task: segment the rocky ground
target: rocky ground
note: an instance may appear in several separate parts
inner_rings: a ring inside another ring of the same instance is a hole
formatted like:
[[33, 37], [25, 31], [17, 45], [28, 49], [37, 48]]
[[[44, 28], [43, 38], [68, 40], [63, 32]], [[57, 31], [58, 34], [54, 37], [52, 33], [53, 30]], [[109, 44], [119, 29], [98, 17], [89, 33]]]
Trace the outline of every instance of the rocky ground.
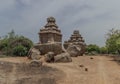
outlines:
[[114, 61], [112, 57], [102, 56], [82, 56], [78, 57], [73, 57], [73, 62], [69, 63], [43, 63], [43, 66], [41, 67], [31, 67], [29, 64], [29, 60], [26, 58], [19, 58], [21, 57], [13, 58], [0, 58], [0, 84], [120, 84], [120, 65], [116, 62]]

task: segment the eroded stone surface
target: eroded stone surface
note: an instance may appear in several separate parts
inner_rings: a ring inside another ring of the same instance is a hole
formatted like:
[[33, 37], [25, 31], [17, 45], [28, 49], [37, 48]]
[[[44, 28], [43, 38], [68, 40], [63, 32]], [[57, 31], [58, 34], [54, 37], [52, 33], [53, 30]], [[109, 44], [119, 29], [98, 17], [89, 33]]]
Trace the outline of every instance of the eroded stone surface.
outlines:
[[45, 61], [48, 62], [54, 62], [54, 56], [55, 56], [54, 52], [48, 52], [45, 56]]
[[41, 54], [39, 50], [33, 47], [33, 48], [30, 49], [28, 53], [28, 58], [34, 60], [39, 60], [41, 58]]
[[62, 53], [60, 54], [55, 56], [54, 58], [54, 62], [72, 62], [72, 58], [71, 58], [69, 53]]

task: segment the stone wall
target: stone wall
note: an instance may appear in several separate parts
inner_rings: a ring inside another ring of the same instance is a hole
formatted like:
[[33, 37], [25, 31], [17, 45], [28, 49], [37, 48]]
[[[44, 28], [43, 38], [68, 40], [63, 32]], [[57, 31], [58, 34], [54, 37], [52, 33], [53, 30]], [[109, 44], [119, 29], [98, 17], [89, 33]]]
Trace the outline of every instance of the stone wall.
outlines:
[[34, 47], [40, 50], [41, 54], [42, 55], [43, 55], [49, 52], [54, 52], [55, 55], [62, 53], [62, 45], [59, 41], [58, 43], [56, 42], [57, 43], [53, 43], [39, 44], [35, 45]]

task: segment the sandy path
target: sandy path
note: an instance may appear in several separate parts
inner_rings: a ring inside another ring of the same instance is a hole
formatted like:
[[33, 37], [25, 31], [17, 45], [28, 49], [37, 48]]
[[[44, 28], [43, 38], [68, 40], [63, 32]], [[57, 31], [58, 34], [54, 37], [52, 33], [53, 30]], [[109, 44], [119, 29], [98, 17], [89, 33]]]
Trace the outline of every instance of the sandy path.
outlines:
[[12, 72], [9, 73], [9, 75], [7, 75], [6, 82], [8, 84], [14, 84], [15, 79], [17, 78], [15, 74], [16, 74], [16, 66], [17, 65], [13, 64]]
[[[50, 66], [55, 67], [63, 71], [64, 71], [65, 74], [66, 72], [66, 77], [65, 75], [64, 80], [59, 81], [59, 84], [120, 84], [120, 64], [119, 66], [116, 62], [112, 61], [112, 58], [103, 56], [93, 56], [94, 59], [90, 59], [89, 55], [88, 57], [81, 57], [73, 58], [73, 62], [71, 63], [65, 63], [67, 64], [62, 63], [54, 64], [50, 64]], [[83, 67], [79, 67], [80, 64], [81, 66], [81, 64], [85, 66]], [[88, 68], [88, 71], [85, 71], [85, 68]]]

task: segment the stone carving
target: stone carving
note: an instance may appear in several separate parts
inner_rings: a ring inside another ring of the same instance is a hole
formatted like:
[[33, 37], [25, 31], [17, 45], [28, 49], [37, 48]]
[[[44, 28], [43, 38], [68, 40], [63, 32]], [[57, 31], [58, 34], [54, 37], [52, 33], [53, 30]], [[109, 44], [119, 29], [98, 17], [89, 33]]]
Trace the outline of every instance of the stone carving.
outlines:
[[45, 43], [58, 42], [62, 42], [62, 37], [61, 30], [58, 29], [58, 27], [55, 22], [56, 22], [55, 18], [54, 17], [50, 17], [48, 18], [47, 19], [47, 23], [41, 30], [40, 28], [39, 36], [39, 40], [41, 44]]
[[[84, 41], [82, 36], [80, 35], [78, 30], [75, 30], [71, 36], [69, 40], [64, 42], [64, 48], [68, 51], [66, 52], [70, 52], [68, 53], [72, 55], [73, 56], [77, 56], [75, 55], [82, 56], [85, 52], [85, 45], [86, 47], [85, 41]], [[74, 46], [73, 47], [73, 45], [74, 45]]]
[[34, 45], [34, 46], [37, 50], [38, 48], [41, 53], [41, 55], [44, 55], [49, 52], [54, 52], [55, 55], [62, 53], [62, 44], [60, 43], [54, 42], [56, 43], [50, 43], [40, 44]]
[[39, 49], [42, 55], [44, 55], [48, 52], [54, 52], [55, 54], [56, 55], [62, 53], [62, 37], [61, 30], [58, 29], [58, 27], [55, 22], [56, 22], [55, 18], [54, 17], [50, 17], [48, 18], [47, 19], [47, 23], [41, 30], [40, 28], [39, 37], [39, 43], [35, 45], [35, 48]]
[[[84, 41], [82, 36], [80, 34], [78, 30], [75, 30], [71, 36], [69, 40], [64, 42], [64, 47], [62, 47], [62, 36], [61, 31], [58, 27], [56, 23], [56, 21], [54, 17], [49, 17], [48, 19], [47, 17], [47, 22], [45, 26], [41, 28], [38, 34], [39, 34], [39, 43], [34, 45], [33, 48], [31, 48], [28, 54], [28, 58], [35, 60], [39, 60], [42, 55], [45, 55], [45, 57], [44, 57], [46, 62], [71, 62], [72, 60], [71, 56], [72, 57], [81, 56], [85, 53], [85, 45], [86, 47], [85, 41]], [[34, 62], [30, 62], [34, 65], [35, 63], [35, 65], [39, 65], [40, 64], [36, 61], [32, 61]]]

